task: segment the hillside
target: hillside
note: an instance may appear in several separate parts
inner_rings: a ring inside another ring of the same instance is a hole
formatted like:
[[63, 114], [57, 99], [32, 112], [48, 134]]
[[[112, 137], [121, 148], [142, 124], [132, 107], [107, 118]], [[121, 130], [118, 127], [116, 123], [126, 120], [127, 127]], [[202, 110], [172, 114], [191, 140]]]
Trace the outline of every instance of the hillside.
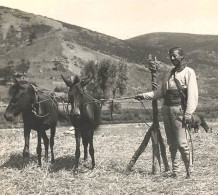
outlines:
[[[77, 26], [58, 21], [41, 16], [27, 13], [21, 11], [3, 7], [0, 7], [0, 23], [1, 27], [0, 34], [0, 66], [1, 68], [8, 65], [9, 61], [13, 61], [13, 65], [16, 65], [23, 58], [31, 62], [30, 68], [27, 74], [28, 78], [39, 85], [52, 90], [57, 83], [61, 81], [60, 74], [63, 73], [69, 75], [80, 74], [81, 69], [87, 61], [91, 60], [98, 61], [104, 59], [119, 60], [125, 58], [128, 62], [129, 70], [132, 74], [138, 67], [135, 63], [134, 57], [137, 58], [132, 50], [124, 41], [96, 32]], [[30, 45], [29, 39], [30, 35], [34, 32], [36, 37]], [[147, 69], [139, 70], [145, 72], [145, 75], [149, 76], [149, 73]], [[134, 84], [134, 80], [130, 79], [130, 86]], [[58, 67], [55, 69], [54, 63], [58, 62]]]
[[[131, 95], [152, 89], [151, 88], [150, 79], [150, 71], [143, 66], [148, 64], [148, 54], [156, 55], [158, 59], [169, 65], [168, 49], [175, 46], [181, 46], [185, 50], [187, 63], [195, 69], [198, 77], [200, 96], [200, 104], [205, 106], [215, 104], [218, 97], [217, 89], [218, 87], [218, 80], [217, 76], [218, 72], [218, 36], [206, 35], [199, 35], [176, 33], [153, 33], [131, 38], [127, 40], [122, 40], [80, 27], [45, 17], [28, 13], [18, 10], [2, 7], [0, 7], [0, 68], [7, 66], [11, 60], [14, 66], [19, 63], [22, 58], [31, 62], [27, 75], [28, 79], [47, 89], [52, 90], [58, 85], [64, 85], [59, 74], [71, 75], [80, 74], [81, 69], [87, 61], [91, 60], [98, 61], [104, 59], [118, 60], [123, 59], [128, 62], [128, 69], [129, 75], [127, 95]], [[158, 78], [162, 77], [165, 70], [172, 67], [164, 64], [158, 71]], [[5, 88], [0, 87], [0, 95], [5, 97]], [[36, 38], [30, 42], [29, 38], [34, 33]]]
[[188, 66], [192, 67], [196, 72], [198, 80], [199, 89], [200, 95], [200, 104], [211, 105], [217, 105], [218, 93], [217, 91], [218, 87], [218, 35], [202, 35], [179, 33], [152, 33], [134, 37], [125, 41], [132, 46], [138, 47], [147, 52], [145, 54], [152, 53], [158, 57], [162, 62], [169, 63], [168, 50], [173, 47], [178, 46], [183, 48], [185, 52], [185, 56]]
[[[181, 33], [151, 33], [149, 34], [143, 35], [126, 40], [128, 44], [143, 48], [148, 51], [150, 50], [155, 52], [157, 53], [155, 54], [160, 56], [161, 60], [167, 62], [166, 58], [168, 49], [172, 48], [173, 47], [178, 46], [183, 48], [186, 54], [186, 57], [193, 59], [195, 62], [203, 63], [207, 63], [210, 65], [217, 65], [218, 59], [218, 35], [201, 35]], [[197, 58], [200, 60], [196, 62]], [[204, 56], [200, 55], [204, 54]]]

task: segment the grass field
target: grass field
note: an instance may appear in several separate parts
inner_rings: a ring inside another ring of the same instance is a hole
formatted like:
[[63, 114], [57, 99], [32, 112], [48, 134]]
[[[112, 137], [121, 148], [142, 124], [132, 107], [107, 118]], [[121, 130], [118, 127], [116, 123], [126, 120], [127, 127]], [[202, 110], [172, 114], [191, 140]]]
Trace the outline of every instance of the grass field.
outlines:
[[[181, 166], [181, 172], [178, 179], [174, 179], [165, 177], [161, 174], [155, 175], [151, 175], [151, 142], [148, 146], [145, 151], [140, 157], [130, 173], [125, 171], [127, 165], [135, 151], [141, 142], [148, 128], [145, 124], [106, 125], [102, 125], [95, 134], [94, 139], [96, 166], [93, 171], [86, 167], [90, 165], [90, 156], [88, 162], [84, 163], [81, 157], [78, 176], [73, 174], [73, 169], [75, 146], [74, 136], [66, 133], [68, 128], [58, 127], [55, 142], [55, 151], [56, 161], [54, 165], [43, 163], [41, 168], [37, 166], [36, 145], [37, 136], [35, 131], [31, 133], [30, 148], [30, 163], [26, 168], [22, 168], [22, 151], [24, 146], [23, 131], [20, 129], [0, 130], [0, 184], [1, 194], [25, 195], [34, 194], [116, 194], [196, 194], [200, 195], [211, 194], [211, 195], [218, 194], [218, 135], [217, 133], [218, 123], [210, 123], [213, 127], [213, 133], [206, 134], [201, 128], [199, 134], [191, 133], [194, 141], [195, 169], [191, 179], [185, 179], [185, 173], [183, 163]], [[83, 151], [80, 156], [83, 157]], [[168, 156], [170, 155], [167, 149]]]

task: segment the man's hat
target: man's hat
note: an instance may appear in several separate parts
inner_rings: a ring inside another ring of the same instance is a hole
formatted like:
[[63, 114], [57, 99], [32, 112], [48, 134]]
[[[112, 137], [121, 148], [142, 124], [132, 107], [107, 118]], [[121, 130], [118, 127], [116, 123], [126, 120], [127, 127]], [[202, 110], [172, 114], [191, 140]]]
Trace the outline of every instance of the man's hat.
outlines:
[[179, 51], [179, 54], [184, 57], [184, 52], [181, 47], [174, 47], [169, 50], [169, 54], [171, 54], [175, 51]]

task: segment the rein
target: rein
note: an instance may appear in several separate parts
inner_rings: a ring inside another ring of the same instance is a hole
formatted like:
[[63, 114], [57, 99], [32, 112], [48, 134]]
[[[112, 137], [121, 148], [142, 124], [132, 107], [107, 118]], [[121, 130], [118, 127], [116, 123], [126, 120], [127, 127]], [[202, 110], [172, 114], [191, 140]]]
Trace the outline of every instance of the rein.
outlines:
[[189, 137], [189, 141], [191, 145], [191, 154], [189, 154], [189, 164], [191, 159], [192, 161], [192, 167], [194, 164], [194, 151], [193, 140], [191, 135], [190, 130], [187, 124], [185, 127], [186, 132], [188, 132]]
[[57, 108], [56, 104], [55, 106], [55, 102], [56, 99], [55, 94], [52, 93], [48, 94], [41, 90], [35, 86], [31, 84], [31, 85], [34, 89], [34, 90], [37, 95], [37, 91], [40, 91], [41, 92], [48, 97], [50, 97], [48, 99], [44, 100], [38, 102], [39, 104], [43, 102], [51, 100], [52, 102], [52, 106], [54, 106]]
[[[152, 118], [151, 113], [149, 113], [144, 104], [140, 99], [140, 101], [142, 109], [143, 107], [144, 109], [150, 116], [150, 117], [152, 121]], [[145, 120], [145, 124], [149, 127], [151, 127], [150, 124], [149, 126]]]
[[[136, 97], [134, 96], [125, 97], [117, 98], [101, 99], [100, 100], [96, 99], [89, 94], [85, 92], [83, 92], [86, 96], [92, 99], [93, 100], [88, 102], [84, 105], [90, 104], [96, 102], [100, 104], [102, 106], [104, 102], [111, 101], [109, 102], [113, 101], [122, 100], [134, 99]], [[147, 113], [150, 115], [151, 120], [152, 120], [152, 116], [151, 115], [146, 108], [143, 102], [143, 101], [140, 100], [141, 106], [146, 112]], [[145, 121], [144, 121], [147, 126], [150, 127], [152, 127]]]
[[[57, 109], [57, 106], [55, 104], [55, 96], [54, 98], [51, 94], [47, 94], [43, 91], [38, 88], [32, 84], [30, 85], [33, 87], [35, 94], [35, 102], [34, 102], [33, 106], [33, 110], [32, 111], [34, 115], [40, 118], [43, 118], [49, 115], [51, 113], [48, 113], [44, 115], [42, 115], [42, 116], [37, 113], [37, 109], [35, 106], [34, 108], [34, 104], [39, 104], [37, 105], [39, 105], [39, 109], [40, 108], [40, 104], [47, 101], [52, 101], [52, 106], [55, 106]], [[39, 101], [39, 95], [36, 93], [39, 91], [43, 93], [43, 94], [49, 97], [48, 99], [43, 100]]]
[[101, 99], [97, 100], [99, 99], [96, 99], [87, 93], [85, 92], [83, 92], [86, 96], [92, 99], [93, 100], [88, 102], [85, 104], [89, 104], [95, 102], [96, 102], [102, 105], [104, 102], [111, 101], [121, 100], [134, 99], [135, 96], [126, 97], [116, 98]]

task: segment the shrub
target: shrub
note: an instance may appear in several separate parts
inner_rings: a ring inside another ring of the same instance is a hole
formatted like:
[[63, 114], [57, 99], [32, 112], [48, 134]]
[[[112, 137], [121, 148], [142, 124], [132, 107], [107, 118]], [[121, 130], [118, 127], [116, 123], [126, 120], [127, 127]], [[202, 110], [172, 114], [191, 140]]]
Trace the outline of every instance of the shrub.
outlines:
[[68, 92], [68, 89], [65, 87], [60, 87], [56, 86], [54, 90], [54, 92]]

